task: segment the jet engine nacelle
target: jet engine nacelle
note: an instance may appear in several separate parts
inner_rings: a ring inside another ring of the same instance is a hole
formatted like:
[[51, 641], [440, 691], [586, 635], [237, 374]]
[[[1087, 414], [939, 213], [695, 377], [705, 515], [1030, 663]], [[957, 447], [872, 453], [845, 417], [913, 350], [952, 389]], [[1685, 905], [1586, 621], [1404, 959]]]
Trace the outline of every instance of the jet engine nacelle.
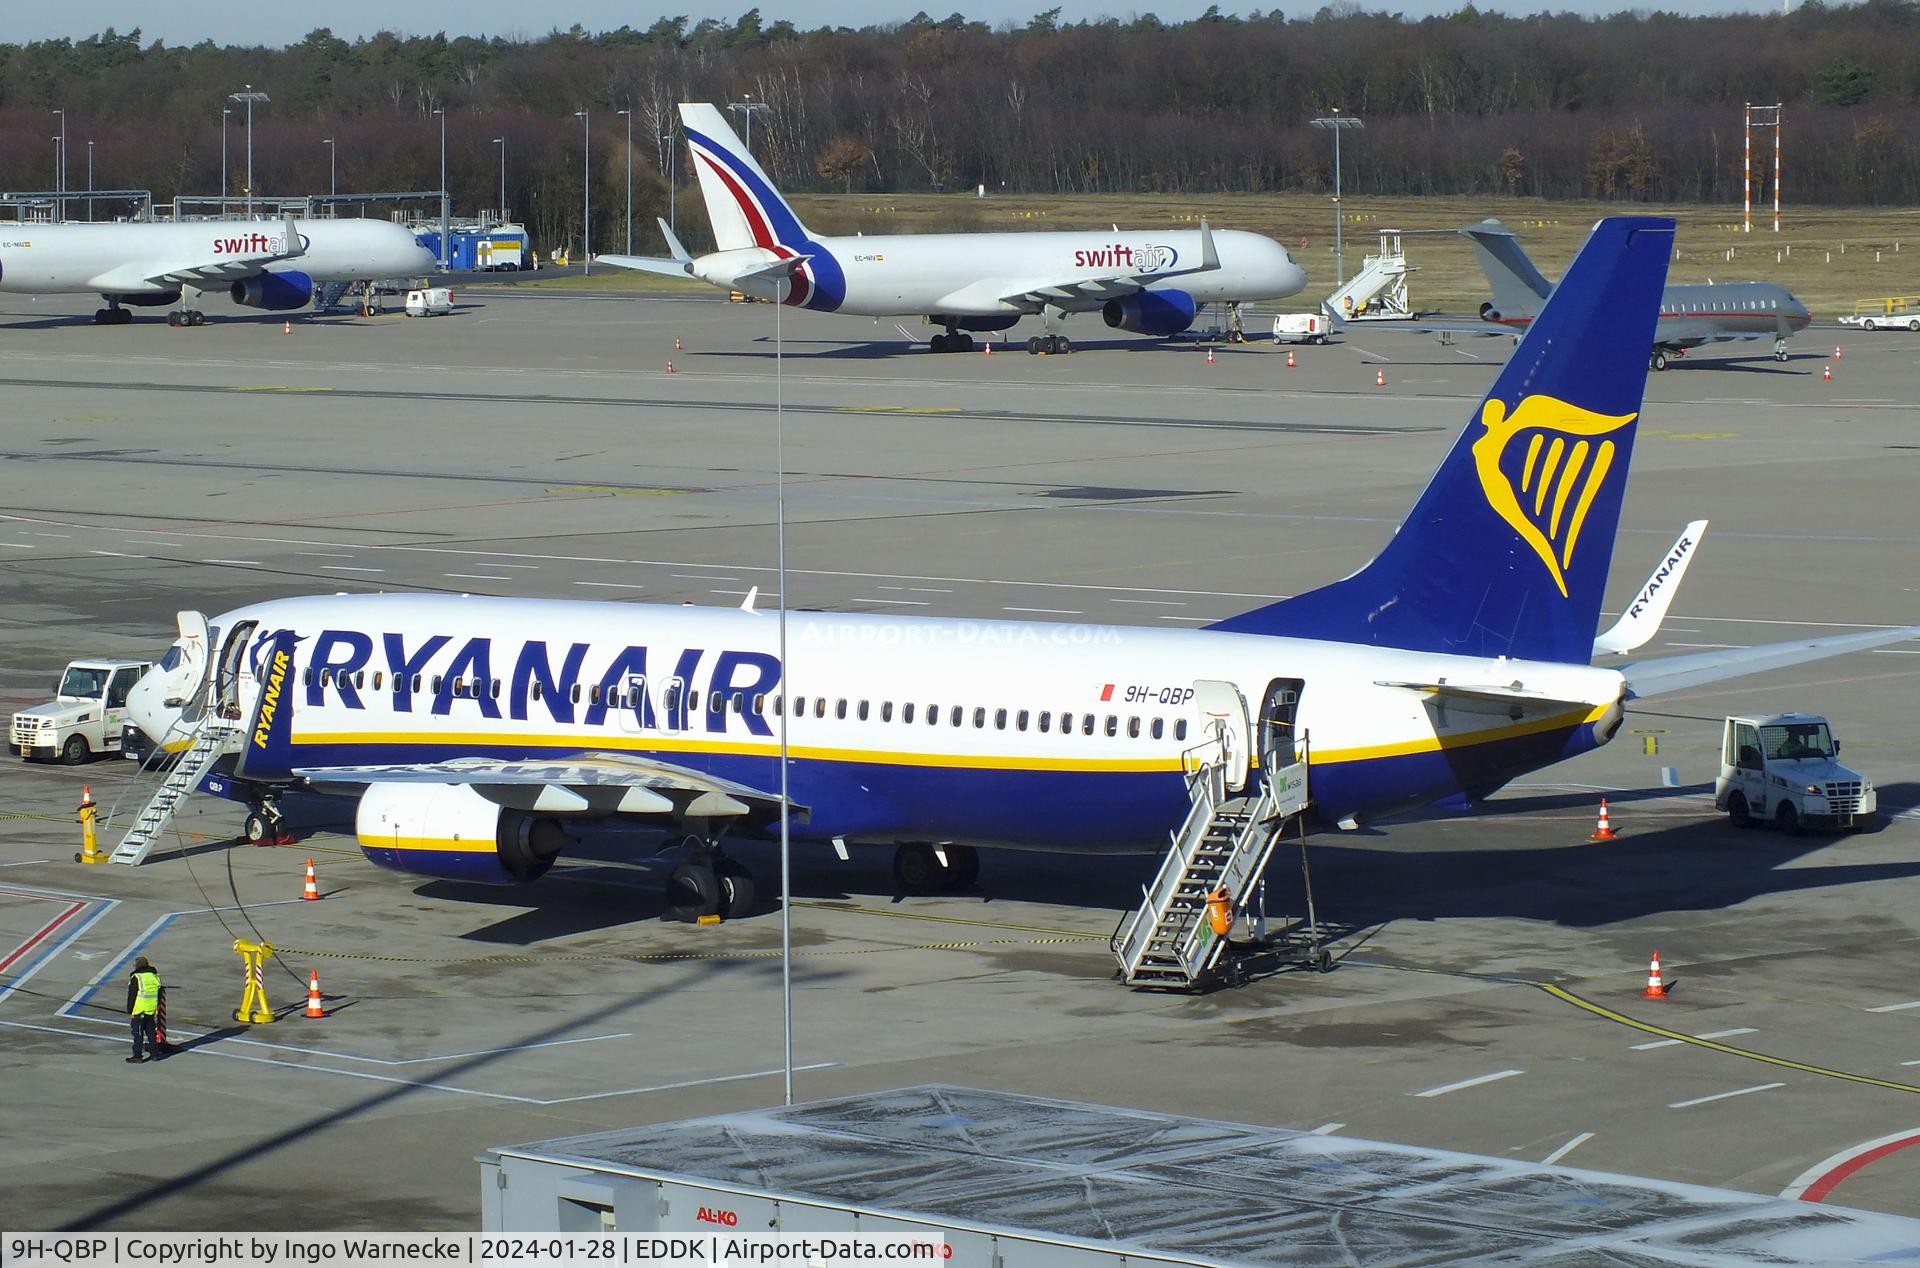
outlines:
[[1190, 328], [1196, 319], [1197, 304], [1191, 295], [1179, 290], [1148, 290], [1106, 302], [1101, 310], [1106, 326], [1130, 332], [1156, 336], [1177, 334]]
[[244, 306], [275, 311], [286, 311], [300, 308], [311, 302], [315, 290], [312, 278], [301, 272], [274, 272], [269, 271], [233, 281], [229, 293], [233, 302]]
[[928, 314], [925, 319], [927, 325], [973, 332], [997, 332], [1009, 329], [1020, 321], [1020, 314], [983, 316], [979, 315], [963, 316]]
[[170, 305], [180, 300], [180, 291], [176, 289], [171, 291], [124, 294], [102, 294], [102, 298], [110, 302], [116, 302], [123, 306], [138, 307], [161, 307]]
[[556, 819], [520, 810], [508, 809], [486, 799], [467, 785], [395, 783], [373, 783], [363, 793], [356, 812], [356, 834], [364, 854], [377, 865], [412, 874], [493, 884], [527, 883], [543, 875], [570, 839]]
[[1480, 305], [1479, 314], [1482, 319], [1489, 322], [1500, 322], [1502, 313], [1490, 302]]

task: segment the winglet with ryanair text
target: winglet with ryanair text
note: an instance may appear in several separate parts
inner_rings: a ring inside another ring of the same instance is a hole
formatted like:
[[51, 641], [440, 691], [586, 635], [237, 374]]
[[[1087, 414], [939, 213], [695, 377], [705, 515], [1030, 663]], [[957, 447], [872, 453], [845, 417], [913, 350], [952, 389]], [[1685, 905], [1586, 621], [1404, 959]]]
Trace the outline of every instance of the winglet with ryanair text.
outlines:
[[1400, 528], [1372, 562], [1344, 580], [1218, 623], [1211, 628], [1232, 632], [1309, 637], [1409, 650], [1589, 663], [1648, 372], [1647, 359], [1673, 245], [1674, 221], [1665, 218], [1617, 217], [1600, 221]]

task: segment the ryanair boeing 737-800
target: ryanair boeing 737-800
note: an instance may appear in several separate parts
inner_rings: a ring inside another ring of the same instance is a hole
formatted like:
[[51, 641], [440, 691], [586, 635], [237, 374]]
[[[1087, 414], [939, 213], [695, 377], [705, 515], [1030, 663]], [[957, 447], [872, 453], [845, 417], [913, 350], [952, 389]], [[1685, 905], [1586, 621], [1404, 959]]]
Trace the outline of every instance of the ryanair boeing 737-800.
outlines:
[[1041, 315], [1046, 332], [1027, 341], [1030, 353], [1071, 351], [1071, 343], [1053, 328], [1068, 313], [1099, 312], [1109, 328], [1164, 337], [1188, 330], [1208, 303], [1253, 301], [1288, 297], [1304, 288], [1307, 276], [1279, 243], [1256, 233], [1222, 230], [1138, 232], [999, 232], [831, 237], [817, 236], [801, 222], [713, 105], [681, 104], [684, 128], [718, 249], [696, 258], [687, 253], [664, 222], [660, 226], [674, 257], [598, 256], [598, 262], [703, 280], [718, 287], [817, 311], [880, 317], [920, 316], [945, 331], [930, 340], [933, 352], [970, 351], [975, 344], [967, 332], [1007, 331], [1024, 316]]
[[[1646, 358], [1674, 236], [1671, 220], [1621, 217], [1600, 222], [1397, 532], [1369, 565], [1341, 581], [1195, 631], [805, 612], [788, 615], [784, 660], [777, 615], [767, 611], [397, 594], [294, 597], [182, 622], [182, 640], [134, 690], [127, 711], [154, 744], [186, 749], [215, 718], [229, 737], [206, 787], [268, 811], [276, 792], [295, 786], [358, 796], [358, 842], [373, 861], [412, 874], [510, 883], [537, 879], [572, 842], [571, 825], [590, 818], [666, 827], [686, 835], [688, 855], [672, 878], [675, 907], [690, 914], [741, 913], [752, 905], [752, 879], [725, 851], [726, 841], [778, 834], [785, 741], [793, 839], [807, 847], [892, 846], [903, 890], [967, 883], [984, 848], [1157, 853], [1190, 808], [1186, 773], [1196, 755], [1224, 768], [1231, 788], [1256, 787], [1310, 735], [1310, 816], [1341, 825], [1450, 799], [1483, 797], [1515, 778], [1608, 743], [1630, 699], [1911, 638], [1916, 627], [1595, 667], [1596, 631], [1648, 373]], [[1649, 632], [1599, 647], [1619, 652]]]

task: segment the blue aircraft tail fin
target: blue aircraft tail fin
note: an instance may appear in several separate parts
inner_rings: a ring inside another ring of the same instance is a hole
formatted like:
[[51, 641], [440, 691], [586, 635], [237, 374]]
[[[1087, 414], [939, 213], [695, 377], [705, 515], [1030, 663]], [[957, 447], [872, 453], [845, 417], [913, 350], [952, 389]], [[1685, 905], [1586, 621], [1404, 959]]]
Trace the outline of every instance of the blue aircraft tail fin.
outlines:
[[706, 103], [682, 103], [679, 108], [684, 130], [709, 215], [718, 251], [753, 247], [805, 251], [812, 236], [716, 107]]
[[1600, 221], [1395, 536], [1371, 563], [1343, 581], [1220, 622], [1211, 629], [1322, 639], [1412, 650], [1588, 663], [1607, 577], [1674, 234], [1670, 218], [1619, 217]]

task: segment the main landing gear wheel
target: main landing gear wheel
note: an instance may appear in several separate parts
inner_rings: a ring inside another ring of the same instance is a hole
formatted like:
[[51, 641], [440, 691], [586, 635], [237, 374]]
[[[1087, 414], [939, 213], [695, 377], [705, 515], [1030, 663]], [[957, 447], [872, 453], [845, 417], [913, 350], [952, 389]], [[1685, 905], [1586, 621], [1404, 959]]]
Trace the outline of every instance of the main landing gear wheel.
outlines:
[[119, 307], [109, 307], [96, 310], [93, 320], [96, 325], [118, 325], [129, 324], [132, 320], [132, 314], [130, 310]]
[[1027, 349], [1030, 355], [1070, 355], [1073, 350], [1070, 339], [1063, 335], [1031, 336], [1027, 342]]
[[1785, 339], [1776, 339], [1774, 346], [1774, 354], [1776, 362], [1785, 363], [1789, 359], [1787, 343]]
[[755, 907], [756, 893], [754, 877], [748, 868], [734, 860], [724, 858], [716, 865], [715, 872], [719, 889], [719, 913], [725, 920], [739, 919], [751, 914]]
[[1665, 371], [1668, 367], [1668, 357], [1665, 351], [1656, 349], [1652, 354], [1650, 360], [1650, 368], [1655, 371]]
[[188, 311], [170, 311], [167, 319], [170, 327], [197, 327], [203, 325], [205, 321], [204, 314], [198, 311], [190, 310]]
[[933, 846], [925, 843], [910, 843], [897, 847], [893, 863], [893, 874], [897, 889], [903, 894], [918, 896], [967, 888], [977, 880], [979, 872], [978, 852], [970, 846], [948, 845], [941, 848], [948, 862], [943, 866]]
[[679, 864], [670, 875], [666, 896], [666, 916], [687, 923], [694, 923], [702, 918], [720, 914], [722, 902], [721, 884], [715, 868], [704, 861]]
[[933, 336], [930, 342], [931, 350], [938, 353], [961, 352], [971, 352], [975, 346], [974, 340], [967, 334], [955, 331]]

